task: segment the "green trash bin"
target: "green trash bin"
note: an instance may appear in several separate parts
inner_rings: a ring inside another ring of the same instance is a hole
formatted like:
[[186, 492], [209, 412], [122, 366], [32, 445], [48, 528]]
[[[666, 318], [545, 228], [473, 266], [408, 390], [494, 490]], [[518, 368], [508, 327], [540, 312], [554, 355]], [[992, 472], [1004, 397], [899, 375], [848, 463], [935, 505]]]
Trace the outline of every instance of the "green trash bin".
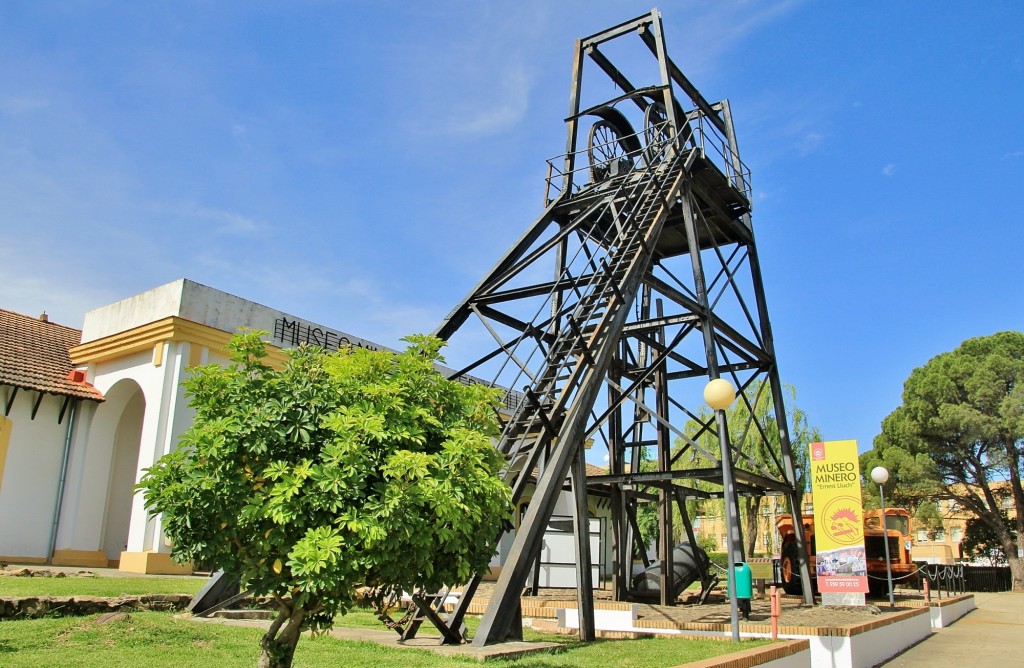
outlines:
[[745, 620], [749, 620], [749, 616], [751, 611], [751, 600], [753, 596], [753, 584], [752, 571], [748, 564], [742, 562], [734, 563], [733, 578], [736, 584], [736, 590], [737, 606], [742, 613]]
[[753, 581], [751, 568], [748, 564], [741, 562], [734, 565], [734, 577], [736, 582], [737, 592], [737, 598], [746, 599], [750, 600], [753, 596]]

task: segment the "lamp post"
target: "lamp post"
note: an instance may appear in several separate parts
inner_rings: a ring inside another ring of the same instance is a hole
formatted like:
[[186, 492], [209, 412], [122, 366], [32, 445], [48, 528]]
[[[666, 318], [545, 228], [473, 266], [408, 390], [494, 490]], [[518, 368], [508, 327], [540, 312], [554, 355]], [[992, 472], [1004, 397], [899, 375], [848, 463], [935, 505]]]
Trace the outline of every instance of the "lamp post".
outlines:
[[[735, 553], [737, 548], [735, 532], [738, 525], [738, 518], [736, 514], [736, 492], [733, 477], [730, 447], [724, 410], [730, 407], [735, 399], [735, 389], [729, 381], [721, 378], [714, 378], [706, 385], [704, 391], [705, 402], [715, 411], [720, 443], [724, 496], [724, 514], [726, 527], [727, 551], [729, 558], [729, 567], [727, 575], [730, 606], [732, 641], [740, 641], [735, 566]], [[742, 562], [742, 555], [738, 561]]]
[[878, 466], [872, 469], [870, 476], [873, 481], [878, 485], [882, 515], [882, 521], [883, 535], [885, 550], [885, 555], [887, 570], [888, 588], [890, 607], [894, 607], [894, 599], [891, 564], [889, 546], [889, 539], [885, 503], [884, 499], [883, 484], [889, 479], [889, 471], [884, 467]]

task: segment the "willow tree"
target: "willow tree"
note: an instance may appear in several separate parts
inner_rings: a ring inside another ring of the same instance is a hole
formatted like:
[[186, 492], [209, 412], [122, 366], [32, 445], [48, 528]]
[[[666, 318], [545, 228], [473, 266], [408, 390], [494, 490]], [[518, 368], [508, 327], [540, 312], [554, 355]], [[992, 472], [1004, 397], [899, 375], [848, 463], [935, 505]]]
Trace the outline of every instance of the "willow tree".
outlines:
[[[737, 400], [728, 413], [730, 440], [734, 447], [759, 464], [769, 465], [781, 456], [780, 430], [772, 396], [767, 383], [758, 381], [748, 389], [747, 396], [753, 395], [753, 402]], [[796, 484], [799, 496], [806, 488], [807, 459], [810, 443], [824, 440], [818, 428], [810, 424], [806, 413], [796, 405], [796, 389], [790, 385], [785, 385], [782, 390], [786, 396], [786, 405], [788, 416], [788, 427], [794, 464], [798, 468]], [[741, 500], [742, 523], [746, 545], [746, 554], [753, 554], [758, 534], [758, 519], [765, 501], [764, 496], [743, 496]], [[770, 520], [769, 534], [775, 532], [774, 515]], [[756, 433], [747, 425], [758, 425]], [[784, 497], [787, 508], [789, 504], [789, 497]]]
[[[902, 405], [885, 418], [872, 457], [882, 461], [905, 461], [929, 477], [921, 484], [935, 486], [941, 496], [953, 499], [987, 526], [1005, 554], [1012, 571], [1014, 590], [1024, 590], [1024, 561], [1019, 556], [1024, 534], [1024, 491], [1021, 484], [1024, 461], [1024, 333], [1009, 331], [964, 341], [956, 350], [938, 355], [911, 373], [904, 385]], [[1001, 510], [1004, 497], [1013, 509], [1013, 531], [1008, 529]], [[903, 485], [913, 483], [906, 475], [887, 483], [895, 498]]]
[[[758, 381], [746, 388], [745, 399], [741, 397], [726, 411], [730, 442], [733, 448], [744, 457], [760, 465], [772, 466], [781, 455], [780, 431], [769, 383]], [[788, 417], [788, 427], [794, 464], [797, 468], [796, 486], [799, 494], [806, 489], [807, 454], [810, 443], [823, 440], [818, 428], [811, 425], [805, 412], [796, 405], [796, 389], [790, 385], [783, 386]], [[742, 496], [740, 500], [741, 524], [744, 534], [745, 554], [751, 555], [756, 545], [759, 526], [758, 522], [765, 500], [764, 496]], [[708, 452], [718, 452], [717, 435], [707, 431], [699, 440]], [[694, 449], [687, 466], [700, 466], [705, 458]], [[769, 520], [770, 532], [774, 532], [774, 515]], [[702, 488], [707, 485], [696, 480], [695, 487]], [[695, 423], [689, 423], [688, 430], [695, 427]], [[784, 497], [787, 509], [789, 504], [788, 497]], [[684, 447], [680, 441], [676, 447]]]
[[405, 352], [393, 353], [354, 348], [331, 354], [309, 346], [291, 350], [282, 370], [270, 367], [259, 331], [236, 336], [229, 345], [231, 365], [198, 367], [184, 384], [197, 415], [176, 451], [157, 461], [140, 482], [149, 511], [160, 516], [175, 559], [209, 564], [239, 575], [247, 588], [276, 602], [277, 616], [261, 640], [260, 667], [289, 667], [302, 630], [324, 631], [353, 605], [355, 588], [360, 584], [412, 591], [465, 582], [488, 566], [494, 539], [510, 516], [510, 490], [497, 475], [503, 461], [489, 440], [497, 434], [495, 389], [449, 381], [435, 370], [442, 342], [428, 337], [410, 337]]

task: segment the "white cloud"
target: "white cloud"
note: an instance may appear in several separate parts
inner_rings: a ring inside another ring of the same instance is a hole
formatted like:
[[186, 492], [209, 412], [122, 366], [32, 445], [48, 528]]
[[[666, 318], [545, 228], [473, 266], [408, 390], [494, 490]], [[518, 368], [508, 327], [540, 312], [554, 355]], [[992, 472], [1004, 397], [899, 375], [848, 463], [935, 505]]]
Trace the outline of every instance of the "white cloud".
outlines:
[[13, 96], [0, 100], [0, 112], [11, 115], [19, 115], [28, 113], [47, 108], [50, 105], [48, 100], [40, 97], [29, 95], [22, 95], [18, 96]]
[[1024, 157], [1024, 151], [1018, 151], [1008, 152], [1004, 154], [1003, 159], [1013, 158], [1019, 158]]
[[454, 110], [443, 129], [446, 134], [454, 134], [475, 137], [495, 134], [512, 128], [522, 119], [529, 106], [530, 82], [522, 66], [511, 66], [502, 73], [494, 87], [487, 92], [495, 96], [490, 101], [482, 97], [472, 96], [467, 99], [472, 103]]
[[[767, 3], [739, 0], [735, 2], [718, 2], [706, 3], [697, 11], [680, 14], [678, 27], [666, 27], [666, 33], [674, 40], [676, 29], [682, 29], [684, 37], [678, 42], [682, 45], [683, 57], [672, 55], [673, 59], [681, 58], [676, 62], [685, 62], [687, 76], [702, 78], [709, 76], [717, 67], [722, 55], [728, 52], [745, 40], [749, 34], [803, 4], [803, 0], [785, 0]], [[676, 13], [664, 16], [666, 22], [672, 22]]]
[[249, 299], [389, 347], [398, 347], [400, 338], [413, 333], [428, 333], [440, 322], [439, 313], [445, 309], [430, 302], [436, 295], [432, 293], [422, 300], [410, 301], [401, 295], [401, 290], [391, 283], [395, 277], [378, 275], [375, 269], [364, 269], [352, 263], [343, 263], [339, 272], [309, 272], [296, 269], [305, 266], [301, 261], [289, 259], [287, 251], [273, 262], [256, 262], [227, 248], [211, 247], [189, 259], [188, 277]]
[[896, 167], [894, 164], [890, 163], [884, 166], [882, 170], [882, 174], [887, 177], [892, 177], [896, 172]]
[[266, 229], [266, 226], [256, 222], [249, 218], [233, 212], [203, 208], [197, 208], [190, 212], [194, 216], [219, 223], [214, 232], [218, 234], [249, 237], [254, 235]]
[[802, 156], [807, 156], [817, 151], [825, 140], [825, 134], [819, 131], [812, 131], [806, 133], [798, 139], [797, 146], [798, 153]]
[[35, 317], [46, 311], [51, 321], [71, 327], [80, 328], [86, 311], [111, 302], [124, 296], [114, 294], [105, 288], [110, 286], [97, 287], [85, 281], [70, 280], [65, 276], [38, 272], [30, 276], [25, 268], [18, 269], [7, 251], [0, 254], [0, 308]]

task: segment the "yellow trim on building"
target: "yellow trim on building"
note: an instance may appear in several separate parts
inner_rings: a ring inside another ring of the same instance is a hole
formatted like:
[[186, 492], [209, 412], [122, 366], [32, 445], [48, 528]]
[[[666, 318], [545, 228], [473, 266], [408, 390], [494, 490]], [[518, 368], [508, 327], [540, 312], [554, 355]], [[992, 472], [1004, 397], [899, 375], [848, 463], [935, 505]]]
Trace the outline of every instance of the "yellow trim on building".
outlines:
[[0, 562], [10, 564], [30, 564], [28, 565], [46, 564], [47, 559], [43, 557], [10, 556], [4, 555], [0, 555]]
[[13, 422], [5, 416], [0, 415], [0, 488], [2, 488], [4, 467], [8, 449]]
[[106, 554], [102, 551], [66, 549], [63, 549], [54, 551], [51, 561], [51, 565], [62, 566], [77, 566], [84, 567], [103, 568], [107, 567], [108, 562]]
[[204, 346], [199, 345], [194, 343], [190, 343], [188, 367], [201, 366]]
[[[221, 353], [234, 334], [175, 316], [171, 316], [164, 319], [77, 346], [70, 350], [72, 363], [76, 366], [113, 360], [153, 348], [155, 365], [162, 363], [162, 348], [165, 342], [188, 342], [191, 346], [188, 363], [201, 359], [202, 346]], [[268, 344], [268, 361], [278, 368], [284, 364], [286, 356], [280, 347]], [[157, 347], [161, 350], [158, 354]]]
[[146, 574], [177, 575], [191, 575], [193, 571], [191, 564], [179, 564], [173, 561], [169, 554], [152, 551], [140, 552], [131, 552], [125, 551], [121, 553], [118, 569], [123, 572]]

